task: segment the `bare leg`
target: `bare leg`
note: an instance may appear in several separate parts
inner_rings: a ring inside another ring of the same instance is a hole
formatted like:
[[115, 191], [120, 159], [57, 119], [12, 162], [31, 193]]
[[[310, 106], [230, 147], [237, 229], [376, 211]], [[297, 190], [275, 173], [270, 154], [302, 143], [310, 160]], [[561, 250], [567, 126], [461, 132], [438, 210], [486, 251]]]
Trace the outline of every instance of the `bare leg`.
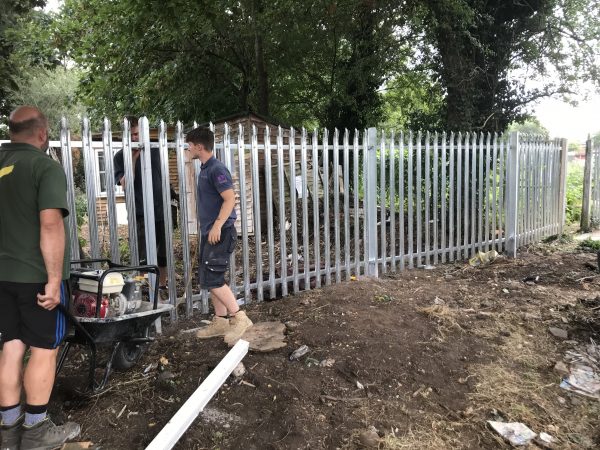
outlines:
[[0, 406], [6, 407], [16, 405], [20, 403], [22, 380], [21, 373], [26, 346], [21, 340], [16, 339], [4, 343], [3, 349], [0, 355]]
[[166, 286], [168, 273], [166, 265], [162, 267], [159, 267], [159, 286]]
[[[239, 305], [238, 305], [234, 295], [229, 286], [226, 284], [218, 288], [213, 288], [210, 290], [211, 294], [211, 298], [215, 299], [216, 301], [213, 300], [213, 305], [215, 308], [215, 313], [218, 315], [224, 315], [228, 313], [231, 315], [235, 315], [239, 310]], [[219, 305], [219, 310], [224, 312], [224, 314], [218, 314], [217, 311], [217, 302]]]
[[24, 379], [24, 384], [28, 405], [43, 405], [48, 403], [55, 379], [57, 349], [46, 349], [31, 347], [31, 356], [25, 370]]

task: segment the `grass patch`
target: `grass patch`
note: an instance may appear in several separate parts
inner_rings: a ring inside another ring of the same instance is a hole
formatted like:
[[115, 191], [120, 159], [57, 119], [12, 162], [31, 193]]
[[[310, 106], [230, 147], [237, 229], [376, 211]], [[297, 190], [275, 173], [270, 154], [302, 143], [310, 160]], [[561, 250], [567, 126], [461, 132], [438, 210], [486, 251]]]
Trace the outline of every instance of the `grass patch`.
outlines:
[[[554, 363], [562, 358], [556, 344], [548, 334], [544, 326], [536, 329], [513, 328], [511, 334], [499, 348], [500, 357], [491, 363], [471, 366], [470, 372], [478, 379], [475, 390], [470, 396], [471, 402], [482, 428], [490, 417], [490, 411], [497, 410], [507, 421], [522, 422], [537, 433], [544, 431], [557, 438], [560, 442], [557, 448], [566, 449], [591, 449], [597, 447], [588, 437], [595, 428], [600, 408], [598, 402], [588, 400], [583, 397], [570, 394], [559, 388], [560, 376], [554, 373], [552, 369]], [[495, 325], [482, 334], [496, 335], [498, 330], [515, 322], [515, 316], [509, 314], [505, 316], [499, 315]], [[571, 404], [569, 397], [576, 397], [575, 403]]]

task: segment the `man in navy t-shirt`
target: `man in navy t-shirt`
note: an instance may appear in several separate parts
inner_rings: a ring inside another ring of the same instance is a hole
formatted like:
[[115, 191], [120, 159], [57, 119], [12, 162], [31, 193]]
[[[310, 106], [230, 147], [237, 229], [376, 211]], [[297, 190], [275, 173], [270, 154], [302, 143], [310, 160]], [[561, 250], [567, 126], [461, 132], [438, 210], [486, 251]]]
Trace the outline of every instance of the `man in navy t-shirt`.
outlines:
[[191, 158], [200, 160], [202, 164], [197, 187], [197, 208], [201, 231], [201, 240], [199, 256], [199, 283], [201, 288], [210, 290], [215, 316], [210, 324], [196, 333], [199, 338], [209, 338], [223, 336], [229, 345], [234, 345], [252, 323], [245, 313], [240, 310], [234, 295], [230, 288], [225, 282], [225, 273], [229, 266], [229, 261], [236, 245], [237, 235], [234, 224], [236, 219], [235, 204], [235, 194], [231, 175], [226, 166], [214, 157], [213, 152], [214, 134], [209, 128], [199, 127], [189, 132], [186, 137]]

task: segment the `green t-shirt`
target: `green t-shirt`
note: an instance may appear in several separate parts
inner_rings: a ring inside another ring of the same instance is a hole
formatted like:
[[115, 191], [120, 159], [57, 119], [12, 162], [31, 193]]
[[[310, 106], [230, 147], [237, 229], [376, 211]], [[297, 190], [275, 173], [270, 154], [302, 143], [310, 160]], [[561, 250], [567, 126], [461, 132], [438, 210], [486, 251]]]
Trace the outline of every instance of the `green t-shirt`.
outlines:
[[[40, 211], [47, 209], [61, 209], [64, 218], [69, 214], [66, 195], [67, 189], [65, 173], [60, 165], [34, 146], [27, 144], [8, 143], [0, 146], [0, 281], [6, 281], [24, 283], [47, 283], [47, 272], [40, 246]], [[69, 278], [69, 236], [66, 219], [65, 220], [66, 243], [63, 270], [63, 279]]]

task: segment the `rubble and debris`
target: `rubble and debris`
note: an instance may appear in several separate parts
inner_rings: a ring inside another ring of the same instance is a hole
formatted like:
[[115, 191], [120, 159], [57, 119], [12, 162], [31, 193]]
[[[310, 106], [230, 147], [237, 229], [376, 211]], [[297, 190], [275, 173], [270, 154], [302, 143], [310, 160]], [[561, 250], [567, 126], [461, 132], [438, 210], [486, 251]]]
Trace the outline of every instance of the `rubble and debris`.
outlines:
[[285, 335], [286, 326], [280, 322], [260, 322], [255, 324], [244, 332], [241, 338], [249, 343], [249, 348], [251, 351], [262, 352], [269, 352], [286, 346]]
[[567, 376], [569, 373], [569, 369], [566, 364], [562, 361], [558, 361], [555, 365], [553, 371], [562, 377]]
[[538, 283], [540, 279], [540, 277], [536, 275], [537, 276], [528, 276], [526, 277], [522, 280], [525, 284], [530, 285], [534, 285]]
[[473, 257], [469, 261], [469, 265], [472, 267], [478, 267], [483, 266], [489, 264], [498, 258], [499, 254], [496, 250], [492, 250], [487, 252], [479, 252]]
[[566, 390], [571, 391], [590, 398], [600, 399], [600, 349], [593, 339], [590, 339], [590, 344], [583, 348], [578, 348], [576, 350], [568, 350], [565, 354], [565, 359], [569, 364], [568, 371], [561, 382], [560, 387]]
[[575, 364], [570, 368], [568, 376], [561, 382], [560, 387], [562, 388], [582, 395], [600, 400], [600, 376], [596, 373], [592, 367], [579, 364]]
[[291, 361], [297, 360], [308, 353], [310, 349], [307, 345], [303, 345], [290, 354], [289, 359]]
[[564, 340], [568, 339], [568, 332], [565, 330], [560, 328], [554, 327], [549, 327], [549, 332], [554, 336], [560, 339]]
[[444, 305], [446, 302], [442, 299], [436, 296], [433, 303], [436, 305]]
[[333, 367], [333, 366], [335, 363], [335, 359], [330, 358], [326, 358], [320, 362], [320, 366], [323, 367], [329, 367], [327, 368]]
[[90, 441], [85, 441], [83, 442], [77, 442], [65, 443], [61, 448], [61, 450], [91, 450], [99, 447], [95, 445]]
[[246, 370], [244, 364], [241, 362], [233, 369], [232, 374], [235, 378], [240, 378], [244, 376], [246, 372]]
[[284, 323], [284, 324], [288, 332], [292, 332], [298, 329], [299, 327], [299, 323], [295, 321], [288, 321]]
[[360, 432], [358, 436], [358, 444], [365, 448], [378, 448], [380, 440], [380, 438], [376, 430], [371, 429]]
[[526, 446], [538, 435], [522, 423], [516, 422], [509, 423], [493, 421], [486, 422], [500, 435], [512, 445], [517, 446]]
[[554, 449], [557, 442], [557, 439], [550, 435], [544, 432], [541, 432], [535, 440], [534, 439], [535, 444], [545, 449], [550, 450]]

